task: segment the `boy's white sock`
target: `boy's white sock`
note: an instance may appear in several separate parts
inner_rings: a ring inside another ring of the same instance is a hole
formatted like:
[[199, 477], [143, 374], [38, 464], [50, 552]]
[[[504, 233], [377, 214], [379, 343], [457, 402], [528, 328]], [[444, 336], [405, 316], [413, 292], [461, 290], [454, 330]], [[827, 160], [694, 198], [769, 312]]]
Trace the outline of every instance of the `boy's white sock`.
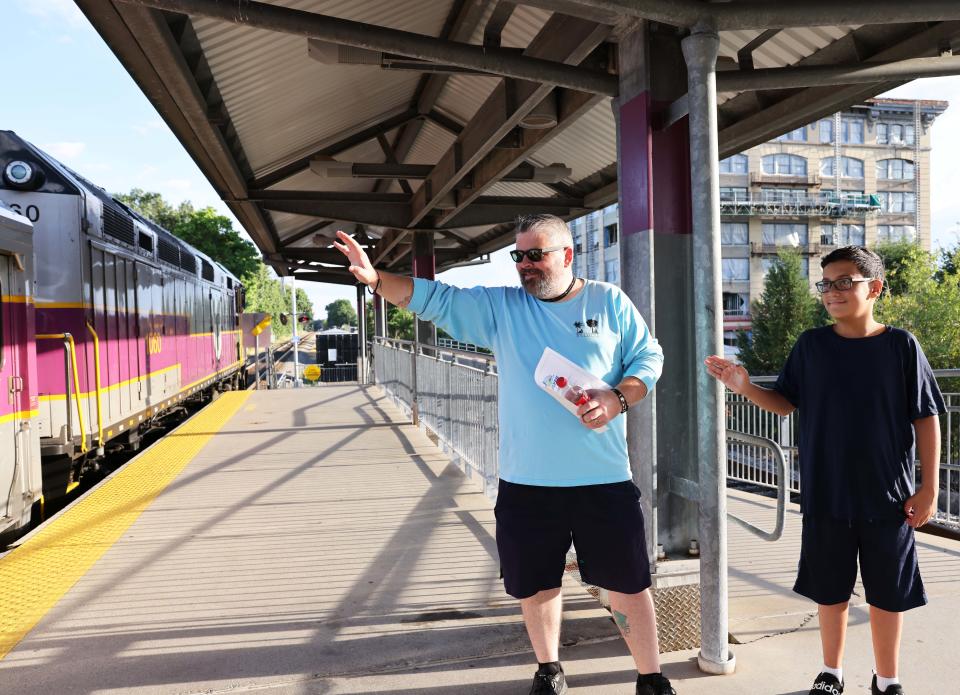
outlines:
[[838, 668], [832, 668], [828, 666], [823, 665], [821, 672], [830, 674], [836, 677], [838, 681], [843, 682], [843, 671], [842, 666]]
[[877, 674], [877, 687], [881, 692], [885, 692], [889, 686], [894, 685], [899, 683], [899, 679], [895, 676], [891, 677], [884, 677]]

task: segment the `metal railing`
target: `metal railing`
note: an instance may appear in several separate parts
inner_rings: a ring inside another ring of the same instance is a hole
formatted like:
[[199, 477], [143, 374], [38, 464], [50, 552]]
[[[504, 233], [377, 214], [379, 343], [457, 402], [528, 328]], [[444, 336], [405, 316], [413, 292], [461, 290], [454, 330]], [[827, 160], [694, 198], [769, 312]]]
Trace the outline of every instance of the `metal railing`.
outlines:
[[[933, 371], [943, 389], [947, 413], [941, 417], [941, 454], [938, 511], [931, 524], [953, 530], [960, 530], [960, 393], [949, 390], [947, 386], [960, 380], [960, 369]], [[796, 414], [784, 417], [762, 410], [742, 397], [726, 391], [726, 425], [729, 432], [741, 432], [771, 439], [781, 447], [786, 459], [787, 485], [790, 492], [800, 493], [798, 444], [799, 436]], [[735, 441], [728, 448], [728, 479], [767, 488], [777, 488], [778, 482], [774, 462], [769, 452], [763, 448]], [[753, 382], [770, 388], [775, 381], [775, 377], [755, 377]], [[921, 472], [918, 464], [914, 473], [919, 484]]]
[[[488, 494], [496, 490], [498, 465], [498, 430], [497, 413], [498, 381], [494, 357], [471, 352], [424, 345], [416, 346], [410, 341], [377, 338], [373, 347], [375, 379], [399, 408], [436, 437], [438, 444], [458, 462], [468, 474], [481, 476]], [[726, 407], [728, 480], [776, 490], [782, 484], [786, 492], [800, 493], [797, 419], [795, 414], [784, 417], [762, 410], [742, 397], [726, 392]], [[949, 410], [941, 419], [942, 442], [939, 511], [932, 523], [945, 528], [960, 529], [960, 393], [949, 391], [943, 394]], [[960, 381], [960, 370], [935, 370], [938, 379], [943, 386], [953, 379]], [[772, 377], [758, 377], [754, 382], [769, 385], [776, 380]], [[769, 442], [758, 442], [752, 438], [761, 438]]]
[[384, 388], [396, 405], [436, 438], [438, 445], [471, 477], [481, 478], [486, 493], [492, 497], [497, 486], [499, 437], [497, 400], [498, 380], [494, 358], [474, 352], [426, 345], [415, 346], [411, 341], [377, 338], [373, 346], [373, 360], [376, 383]]

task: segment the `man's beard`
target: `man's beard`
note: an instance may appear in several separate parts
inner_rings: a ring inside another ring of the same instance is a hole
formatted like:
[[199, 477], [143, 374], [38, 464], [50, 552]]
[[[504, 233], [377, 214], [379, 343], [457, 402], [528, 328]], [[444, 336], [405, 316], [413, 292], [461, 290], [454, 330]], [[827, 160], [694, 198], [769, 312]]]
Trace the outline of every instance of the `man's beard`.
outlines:
[[518, 271], [523, 288], [530, 294], [539, 299], [549, 299], [560, 295], [566, 288], [564, 279], [561, 277], [549, 277], [541, 271], [536, 269], [530, 269], [525, 271]]

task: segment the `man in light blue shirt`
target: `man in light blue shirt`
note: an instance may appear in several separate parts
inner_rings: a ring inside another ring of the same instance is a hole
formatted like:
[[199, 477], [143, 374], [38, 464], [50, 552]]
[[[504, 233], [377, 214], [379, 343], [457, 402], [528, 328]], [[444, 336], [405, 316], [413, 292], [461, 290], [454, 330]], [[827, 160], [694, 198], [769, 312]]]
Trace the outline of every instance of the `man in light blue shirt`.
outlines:
[[[572, 238], [566, 223], [552, 215], [535, 215], [518, 220], [516, 250], [511, 252], [523, 287], [461, 289], [438, 282], [403, 277], [375, 270], [360, 245], [341, 231], [336, 247], [347, 256], [354, 276], [393, 304], [407, 307], [424, 320], [433, 321], [456, 339], [490, 347], [497, 358], [499, 376], [500, 484], [496, 508], [498, 548], [506, 592], [520, 600], [526, 627], [539, 663], [531, 694], [558, 695], [567, 689], [558, 654], [562, 606], [560, 592], [566, 553], [574, 542], [583, 580], [608, 590], [612, 612], [638, 667], [637, 695], [674, 695], [674, 690], [660, 672], [656, 626], [639, 493], [632, 481], [626, 445], [626, 418], [620, 416], [647, 395], [661, 374], [663, 353], [631, 300], [617, 286], [573, 277]], [[591, 390], [576, 412], [579, 422], [534, 381], [534, 371], [546, 348], [552, 349], [607, 384], [611, 388]]]

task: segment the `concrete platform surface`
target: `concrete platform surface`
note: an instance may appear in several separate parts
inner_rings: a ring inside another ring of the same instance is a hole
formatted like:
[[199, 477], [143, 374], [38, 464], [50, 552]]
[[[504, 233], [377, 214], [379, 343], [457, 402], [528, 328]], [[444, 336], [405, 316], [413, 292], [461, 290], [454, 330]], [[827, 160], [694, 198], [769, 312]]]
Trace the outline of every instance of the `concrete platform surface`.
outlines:
[[[0, 692], [177, 694], [250, 692], [275, 694], [422, 693], [426, 695], [526, 693], [535, 667], [515, 601], [504, 595], [498, 577], [492, 504], [421, 432], [409, 425], [376, 388], [332, 385], [308, 389], [256, 392], [119, 539], [0, 664]], [[730, 526], [730, 613], [738, 670], [732, 677], [708, 677], [697, 672], [694, 651], [664, 655], [664, 670], [680, 694], [806, 693], [821, 661], [814, 606], [791, 593], [799, 539], [799, 514], [791, 508], [783, 540], [771, 545]], [[901, 674], [910, 695], [958, 693], [956, 647], [960, 630], [960, 543], [920, 536], [921, 563], [932, 605], [907, 614]], [[572, 693], [633, 693], [633, 665], [606, 612], [573, 580], [567, 579], [563, 658]], [[862, 602], [852, 610], [846, 665], [848, 693], [868, 692], [871, 662], [869, 630]], [[774, 524], [771, 501], [743, 493], [731, 493], [729, 509], [764, 526]]]

